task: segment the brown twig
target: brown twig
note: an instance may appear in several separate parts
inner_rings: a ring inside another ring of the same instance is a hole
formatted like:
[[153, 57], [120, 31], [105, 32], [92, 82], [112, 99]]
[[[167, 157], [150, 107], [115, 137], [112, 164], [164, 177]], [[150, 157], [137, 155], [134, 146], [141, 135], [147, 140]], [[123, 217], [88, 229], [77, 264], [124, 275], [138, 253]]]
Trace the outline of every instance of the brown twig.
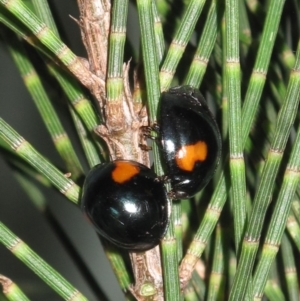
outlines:
[[[147, 166], [150, 166], [149, 156], [148, 152], [141, 148], [140, 145], [145, 145], [146, 141], [144, 136], [140, 129], [144, 126], [148, 125], [147, 111], [140, 101], [134, 101], [130, 88], [129, 73], [130, 64], [128, 63], [123, 65], [123, 73], [107, 75], [108, 46], [109, 35], [110, 33], [111, 5], [109, 0], [77, 0], [80, 12], [80, 19], [78, 22], [81, 30], [83, 42], [87, 51], [90, 70], [96, 78], [103, 80], [109, 80], [116, 83], [116, 85], [123, 84], [123, 89], [117, 97], [107, 102], [106, 93], [102, 93], [101, 99], [98, 99], [105, 123], [98, 126], [95, 132], [104, 139], [109, 149], [111, 160], [124, 159], [137, 161]], [[129, 288], [132, 294], [140, 301], [148, 300], [163, 301], [163, 282], [159, 248], [157, 247], [149, 251], [140, 253], [130, 252], [130, 256], [135, 280], [135, 284]], [[134, 86], [134, 92], [140, 90], [140, 81], [135, 71]], [[105, 91], [106, 86], [101, 86], [99, 90]], [[127, 30], [123, 28], [119, 30]], [[116, 30], [112, 33], [116, 34]]]
[[8, 294], [11, 288], [12, 288], [13, 282], [8, 278], [0, 274], [0, 284], [1, 284], [3, 288], [3, 292], [4, 294]]

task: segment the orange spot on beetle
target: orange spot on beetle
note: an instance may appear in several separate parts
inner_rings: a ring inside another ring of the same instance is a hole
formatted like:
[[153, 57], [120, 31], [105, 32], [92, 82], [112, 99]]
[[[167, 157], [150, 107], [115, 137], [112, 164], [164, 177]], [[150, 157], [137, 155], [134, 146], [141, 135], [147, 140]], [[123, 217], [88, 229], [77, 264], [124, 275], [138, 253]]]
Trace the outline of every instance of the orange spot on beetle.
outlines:
[[197, 143], [191, 145], [187, 145], [180, 148], [176, 155], [176, 163], [180, 169], [187, 171], [192, 171], [196, 162], [199, 161], [204, 161], [206, 160], [208, 151], [206, 142], [202, 141], [198, 141]]
[[140, 170], [138, 166], [135, 166], [133, 165], [129, 162], [115, 162], [116, 167], [115, 168], [112, 172], [112, 177], [114, 181], [120, 184], [121, 184], [129, 180], [134, 176], [139, 173]]

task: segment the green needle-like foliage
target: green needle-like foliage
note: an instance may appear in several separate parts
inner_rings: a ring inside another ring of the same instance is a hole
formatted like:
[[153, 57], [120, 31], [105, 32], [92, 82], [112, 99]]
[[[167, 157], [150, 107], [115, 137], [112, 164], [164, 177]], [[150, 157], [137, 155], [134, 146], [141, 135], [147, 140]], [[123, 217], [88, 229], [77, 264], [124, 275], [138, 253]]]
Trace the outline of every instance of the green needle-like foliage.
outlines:
[[42, 174], [46, 176], [54, 186], [70, 200], [75, 203], [79, 202], [78, 201], [79, 193], [79, 188], [73, 181], [68, 179], [61, 173], [48, 161], [40, 154], [22, 137], [16, 132], [2, 119], [0, 119], [0, 138], [6, 142], [18, 155]]
[[1, 243], [11, 251], [17, 257], [32, 269], [36, 273], [48, 284], [65, 300], [73, 300], [82, 301], [87, 300], [84, 296], [73, 287], [60, 275], [55, 271], [46, 263], [34, 252], [22, 241], [1, 223], [0, 224], [0, 239]]
[[274, 185], [275, 178], [277, 174], [282, 157], [282, 154], [286, 145], [290, 130], [296, 115], [300, 99], [300, 79], [299, 74], [300, 52], [300, 48], [298, 47], [296, 62], [293, 73], [291, 75], [285, 100], [279, 113], [276, 124], [277, 129], [275, 131], [266, 162], [263, 169], [260, 184], [256, 193], [254, 201], [254, 205], [246, 231], [246, 239], [243, 243], [240, 265], [239, 265], [233, 286], [230, 300], [239, 300], [243, 297], [245, 293], [242, 289], [246, 284], [244, 279], [248, 279], [253, 268], [254, 260], [257, 250], [265, 216]]
[[239, 16], [238, 13], [238, 1], [234, 0], [228, 0], [225, 5], [226, 33], [226, 61], [225, 65], [226, 85], [226, 91], [228, 99], [228, 113], [231, 117], [229, 121], [229, 129], [230, 171], [232, 187], [232, 198], [234, 214], [235, 243], [238, 253], [246, 221], [246, 210], [245, 206], [246, 200], [245, 173], [245, 167], [243, 155], [243, 148], [241, 132], [241, 90], [240, 83], [241, 81], [239, 57], [239, 29], [237, 25]]
[[34, 67], [27, 56], [22, 44], [15, 39], [11, 38], [10, 39], [6, 38], [9, 42], [9, 49], [17, 67], [18, 67], [25, 84], [30, 92], [50, 134], [58, 152], [66, 163], [67, 170], [71, 172], [74, 179], [76, 179], [82, 172], [81, 166], [70, 140], [61, 123], [48, 97], [40, 79]]
[[108, 67], [107, 90], [107, 100], [110, 102], [114, 102], [118, 101], [122, 98], [123, 88], [123, 71], [124, 49], [125, 42], [126, 36], [126, 25], [127, 15], [128, 1], [115, 1], [113, 5], [112, 14], [112, 25], [110, 36], [110, 41]]

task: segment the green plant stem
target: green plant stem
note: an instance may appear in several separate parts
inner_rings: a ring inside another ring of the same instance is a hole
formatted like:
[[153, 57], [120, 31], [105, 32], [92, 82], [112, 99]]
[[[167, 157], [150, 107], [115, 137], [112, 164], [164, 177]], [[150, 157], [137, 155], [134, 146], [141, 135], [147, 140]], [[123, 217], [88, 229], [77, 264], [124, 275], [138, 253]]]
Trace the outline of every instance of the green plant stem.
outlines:
[[80, 301], [87, 300], [81, 293], [70, 284], [57, 272], [52, 268], [44, 261], [32, 250], [21, 240], [10, 231], [4, 224], [0, 222], [0, 242], [14, 254], [18, 258], [24, 263], [54, 290], [65, 300]]
[[[65, 92], [76, 111], [82, 119], [85, 125], [89, 131], [93, 132], [95, 128], [99, 122], [97, 117], [92, 107], [90, 102], [84, 95], [82, 89], [76, 80], [71, 76], [60, 68], [59, 69], [55, 63], [48, 63], [48, 67], [53, 76], [56, 78]], [[0, 13], [0, 21], [2, 22], [12, 30], [41, 52], [45, 57], [51, 58], [51, 54], [40, 44], [38, 40], [34, 39], [30, 36], [30, 31], [26, 28], [21, 26], [19, 23], [15, 22], [5, 14], [6, 10]]]
[[253, 293], [256, 300], [261, 299], [263, 294], [265, 285], [273, 262], [278, 251], [284, 232], [290, 210], [291, 204], [300, 179], [300, 175], [299, 171], [300, 167], [300, 127], [299, 127], [289, 162], [286, 169], [283, 181], [270, 223], [269, 222], [268, 231], [265, 240], [262, 253], [255, 272], [253, 280]]
[[58, 30], [54, 21], [48, 2], [45, 0], [32, 0], [32, 4], [36, 13], [39, 18], [45, 22], [50, 29], [58, 36], [59, 36]]
[[40, 43], [47, 48], [55, 57], [53, 57], [54, 61], [56, 56], [63, 64], [63, 65], [71, 71], [86, 87], [91, 88], [92, 92], [94, 88], [95, 81], [100, 84], [103, 84], [102, 80], [93, 76], [80, 59], [57, 37], [55, 33], [51, 30], [33, 14], [31, 10], [20, 0], [0, 0], [0, 4], [4, 7], [18, 19], [25, 27], [29, 29], [32, 34], [36, 36]]
[[[286, 301], [285, 297], [280, 286], [278, 279], [277, 273], [276, 264], [273, 264], [270, 275], [269, 274], [269, 279], [267, 282], [265, 289], [265, 293], [266, 297], [270, 300], [279, 301]], [[258, 301], [261, 299], [257, 300], [255, 298], [252, 300], [257, 301]]]
[[30, 165], [20, 157], [18, 155], [4, 140], [0, 139], [0, 147], [1, 151], [6, 153], [8, 162], [12, 165], [17, 169], [24, 173], [27, 177], [32, 178], [40, 183], [46, 187], [51, 187], [51, 183], [50, 182], [47, 178], [40, 174]]
[[288, 217], [286, 226], [290, 236], [295, 244], [298, 250], [299, 253], [300, 251], [300, 226], [297, 221], [293, 213], [291, 211]]
[[205, 1], [203, 0], [191, 0], [187, 6], [182, 18], [179, 26], [167, 53], [166, 57], [161, 68], [160, 77], [161, 91], [165, 91], [169, 88], [178, 64], [182, 56], [187, 44], [190, 39], [196, 24], [202, 11]]
[[[79, 134], [85, 132], [84, 137], [80, 137], [81, 141], [91, 168], [92, 167], [100, 162], [99, 155], [94, 144], [90, 139], [94, 136], [92, 133], [99, 123], [99, 121], [93, 109], [89, 100], [85, 96], [81, 87], [76, 80], [67, 73], [52, 62], [48, 62], [47, 66], [50, 72], [58, 82], [67, 96], [72, 106], [80, 117], [88, 130], [93, 135], [88, 135], [83, 128], [81, 122], [76, 118], [72, 109], [70, 107], [70, 111], [76, 126], [79, 131]], [[37, 14], [58, 37], [60, 36], [46, 0], [33, 0], [33, 5]]]
[[222, 296], [222, 290], [225, 288], [221, 286], [224, 281], [224, 256], [222, 244], [222, 231], [220, 226], [217, 226], [216, 229], [215, 245], [214, 248], [213, 261], [212, 270], [210, 276], [208, 290], [207, 300], [210, 301], [218, 300], [218, 296]]
[[206, 285], [204, 281], [195, 270], [192, 275], [191, 281], [195, 291], [196, 291], [197, 295], [200, 301], [201, 300], [205, 300], [205, 297], [207, 289]]
[[244, 49], [245, 53], [249, 49], [248, 47], [252, 41], [251, 40], [251, 31], [249, 23], [248, 15], [246, 9], [246, 5], [245, 1], [239, 1], [239, 30], [240, 40], [244, 43], [241, 45], [245, 46], [241, 49]]
[[[256, 60], [255, 67], [253, 70], [242, 110], [242, 136], [243, 146], [245, 146], [249, 133], [250, 129], [253, 125], [255, 116], [257, 112], [258, 106], [265, 80], [265, 75], [268, 68], [278, 26], [284, 1], [271, 0], [270, 3], [261, 42]], [[225, 176], [225, 172], [221, 171], [219, 179], [205, 214], [193, 240], [188, 249], [187, 255], [184, 257], [180, 267], [180, 274], [184, 274], [186, 270], [194, 270], [190, 266], [195, 266], [196, 262], [203, 252], [205, 248], [208, 238], [211, 234], [219, 218], [220, 213], [226, 201], [228, 188], [226, 185]], [[273, 39], [269, 40], [270, 35]]]
[[162, 60], [165, 50], [165, 45], [163, 32], [162, 25], [161, 21], [158, 14], [156, 3], [155, 1], [152, 1], [152, 7], [154, 19], [154, 28], [156, 44], [157, 58], [158, 62], [160, 63]]
[[216, 41], [218, 25], [217, 22], [217, 15], [216, 0], [212, 0], [211, 3], [204, 28], [194, 56], [188, 73], [185, 80], [185, 84], [190, 85], [194, 87], [199, 87], [201, 83], [207, 67], [208, 61]]
[[292, 203], [292, 211], [296, 218], [298, 223], [300, 223], [300, 208], [299, 195], [297, 190], [295, 198]]
[[123, 91], [124, 87], [123, 80], [123, 68], [124, 52], [124, 48], [126, 37], [127, 10], [128, 8], [128, 0], [118, 0], [113, 2], [112, 11], [111, 27], [109, 39], [109, 58], [108, 63], [107, 84], [106, 88], [107, 92], [107, 101], [110, 102], [122, 101]]
[[2, 284], [3, 289], [3, 293], [9, 301], [30, 301], [28, 298], [17, 285], [8, 278], [0, 274], [0, 284]]
[[67, 96], [72, 106], [76, 112], [80, 117], [82, 121], [90, 133], [92, 133], [100, 121], [94, 110], [90, 101], [84, 94], [83, 90], [75, 79], [68, 74], [64, 71], [60, 69], [53, 63], [48, 63], [47, 66], [51, 73], [56, 79], [59, 83]]
[[233, 250], [229, 250], [228, 253], [229, 253], [229, 257], [228, 278], [229, 278], [228, 281], [229, 287], [231, 287], [233, 282], [234, 276], [236, 272], [237, 263], [237, 259], [236, 255]]
[[138, 0], [137, 3], [141, 35], [142, 51], [146, 86], [149, 112], [149, 121], [151, 125], [157, 122], [157, 112], [158, 104], [160, 96], [160, 86], [158, 74], [159, 74], [158, 63], [158, 57], [156, 49], [156, 44], [154, 26], [154, 20], [152, 6], [152, 1], [148, 0]]
[[[10, 37], [8, 45], [10, 52], [27, 88], [33, 99], [46, 126], [56, 148], [58, 152], [66, 164], [67, 170], [71, 172], [74, 179], [77, 179], [82, 173], [82, 168], [73, 146], [58, 117], [55, 110], [50, 101], [39, 77], [35, 69], [27, 55], [20, 41], [13, 37]], [[8, 40], [7, 36], [5, 40]]]
[[225, 20], [225, 16], [223, 16], [221, 24], [221, 40], [223, 52], [222, 53], [222, 105], [222, 135], [223, 141], [227, 141], [225, 140], [228, 139], [228, 129], [229, 123], [228, 116], [228, 98], [227, 94], [226, 75], [226, 31]]
[[255, 64], [252, 72], [248, 88], [246, 94], [243, 108], [242, 117], [243, 122], [242, 125], [243, 141], [246, 141], [254, 120], [256, 112], [255, 108], [257, 108], [259, 100], [260, 100], [266, 79], [266, 76], [270, 61], [275, 41], [276, 33], [277, 33], [283, 7], [285, 0], [271, 0], [268, 9], [264, 27], [261, 40], [256, 58]]
[[77, 203], [79, 196], [79, 188], [73, 181], [69, 179], [44, 158], [22, 137], [15, 131], [0, 117], [0, 138], [10, 145], [11, 148], [23, 159], [32, 166], [39, 172], [47, 178], [48, 178], [53, 185], [72, 202]]
[[279, 112], [276, 124], [276, 128], [267, 159], [263, 169], [260, 183], [255, 195], [253, 207], [248, 225], [246, 230], [245, 239], [243, 243], [241, 258], [233, 284], [229, 301], [238, 300], [242, 300], [247, 288], [247, 283], [252, 271], [256, 254], [259, 244], [259, 240], [261, 233], [266, 212], [268, 207], [278, 170], [290, 131], [292, 125], [295, 119], [299, 103], [300, 89], [300, 42], [298, 46], [295, 65], [290, 77], [285, 100]]
[[188, 268], [188, 271], [192, 270], [196, 263], [206, 247], [207, 241], [214, 229], [214, 228], [218, 221], [220, 216], [222, 206], [223, 206], [225, 201], [223, 196], [227, 194], [226, 193], [225, 177], [223, 174], [220, 178], [214, 192], [213, 197], [214, 202], [209, 204], [199, 228], [198, 229], [191, 244], [190, 245], [187, 253], [183, 259], [180, 266], [180, 275], [185, 274]]
[[232, 191], [232, 197], [234, 216], [235, 246], [238, 254], [243, 234], [246, 221], [246, 206], [245, 208], [246, 196], [245, 169], [241, 131], [241, 115], [240, 74], [239, 51], [238, 2], [237, 0], [227, 0], [225, 5], [226, 33], [226, 89], [228, 100], [229, 115], [231, 116], [229, 122], [229, 136], [230, 158], [230, 168]]
[[132, 282], [132, 280], [123, 258], [120, 251], [113, 245], [106, 240], [105, 239], [101, 239], [101, 241], [104, 247], [105, 253], [108, 259], [111, 264], [120, 286], [123, 291], [127, 291], [129, 288]]
[[174, 215], [171, 215], [171, 218], [169, 226], [161, 245], [162, 247], [162, 261], [163, 265], [164, 285], [164, 293], [165, 293], [164, 297], [166, 301], [180, 301], [180, 286], [178, 274], [178, 270], [177, 245], [176, 240], [174, 237], [174, 231], [173, 227], [174, 223], [173, 219]]
[[282, 240], [282, 244], [281, 246], [283, 263], [284, 265], [285, 277], [287, 288], [288, 294], [287, 299], [290, 301], [298, 301], [299, 299], [299, 289], [297, 273], [296, 264], [295, 260], [291, 243], [289, 239], [286, 235], [283, 235]]
[[[156, 49], [156, 45], [154, 21], [152, 6], [152, 1], [148, 0], [138, 0], [137, 2], [139, 21], [141, 33], [142, 52], [145, 76], [149, 112], [149, 119], [150, 125], [156, 123], [157, 119], [157, 110], [160, 93], [158, 61], [158, 57]], [[180, 293], [178, 271], [177, 266], [178, 262], [176, 246], [176, 242], [174, 234], [174, 227], [173, 225], [174, 219], [171, 215], [170, 223], [166, 234], [162, 242], [162, 256], [164, 280], [164, 292], [165, 300], [170, 300], [175, 301], [180, 300]], [[153, 145], [155, 164], [155, 171], [158, 175], [162, 175], [162, 169], [159, 158], [159, 152], [157, 146]]]
[[174, 222], [174, 232], [177, 245], [177, 254], [178, 262], [180, 262], [182, 258], [183, 253], [182, 244], [182, 239], [183, 235], [182, 230], [182, 210], [181, 201], [176, 200], [178, 201], [173, 200], [172, 203], [172, 211]]
[[75, 126], [85, 154], [85, 156], [88, 162], [89, 167], [91, 168], [100, 163], [101, 163], [101, 161], [99, 157], [98, 149], [95, 143], [91, 138], [91, 136], [87, 131], [82, 121], [78, 116], [74, 110], [73, 108], [70, 108], [71, 115]]
[[193, 284], [189, 284], [187, 288], [185, 289], [184, 296], [184, 300], [186, 301], [203, 301], [201, 300], [203, 299], [199, 300], [199, 298], [197, 294], [192, 285]]

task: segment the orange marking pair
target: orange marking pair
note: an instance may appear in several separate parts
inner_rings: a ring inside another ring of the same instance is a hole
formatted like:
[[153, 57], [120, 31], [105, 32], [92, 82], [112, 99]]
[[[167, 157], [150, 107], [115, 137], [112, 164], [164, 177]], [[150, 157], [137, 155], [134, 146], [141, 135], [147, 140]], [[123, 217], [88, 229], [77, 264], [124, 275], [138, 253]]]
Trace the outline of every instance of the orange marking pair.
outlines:
[[203, 161], [207, 158], [208, 150], [206, 142], [202, 141], [198, 141], [197, 143], [191, 145], [187, 145], [180, 148], [176, 155], [176, 163], [180, 169], [187, 171], [192, 171], [196, 162], [199, 161]]

